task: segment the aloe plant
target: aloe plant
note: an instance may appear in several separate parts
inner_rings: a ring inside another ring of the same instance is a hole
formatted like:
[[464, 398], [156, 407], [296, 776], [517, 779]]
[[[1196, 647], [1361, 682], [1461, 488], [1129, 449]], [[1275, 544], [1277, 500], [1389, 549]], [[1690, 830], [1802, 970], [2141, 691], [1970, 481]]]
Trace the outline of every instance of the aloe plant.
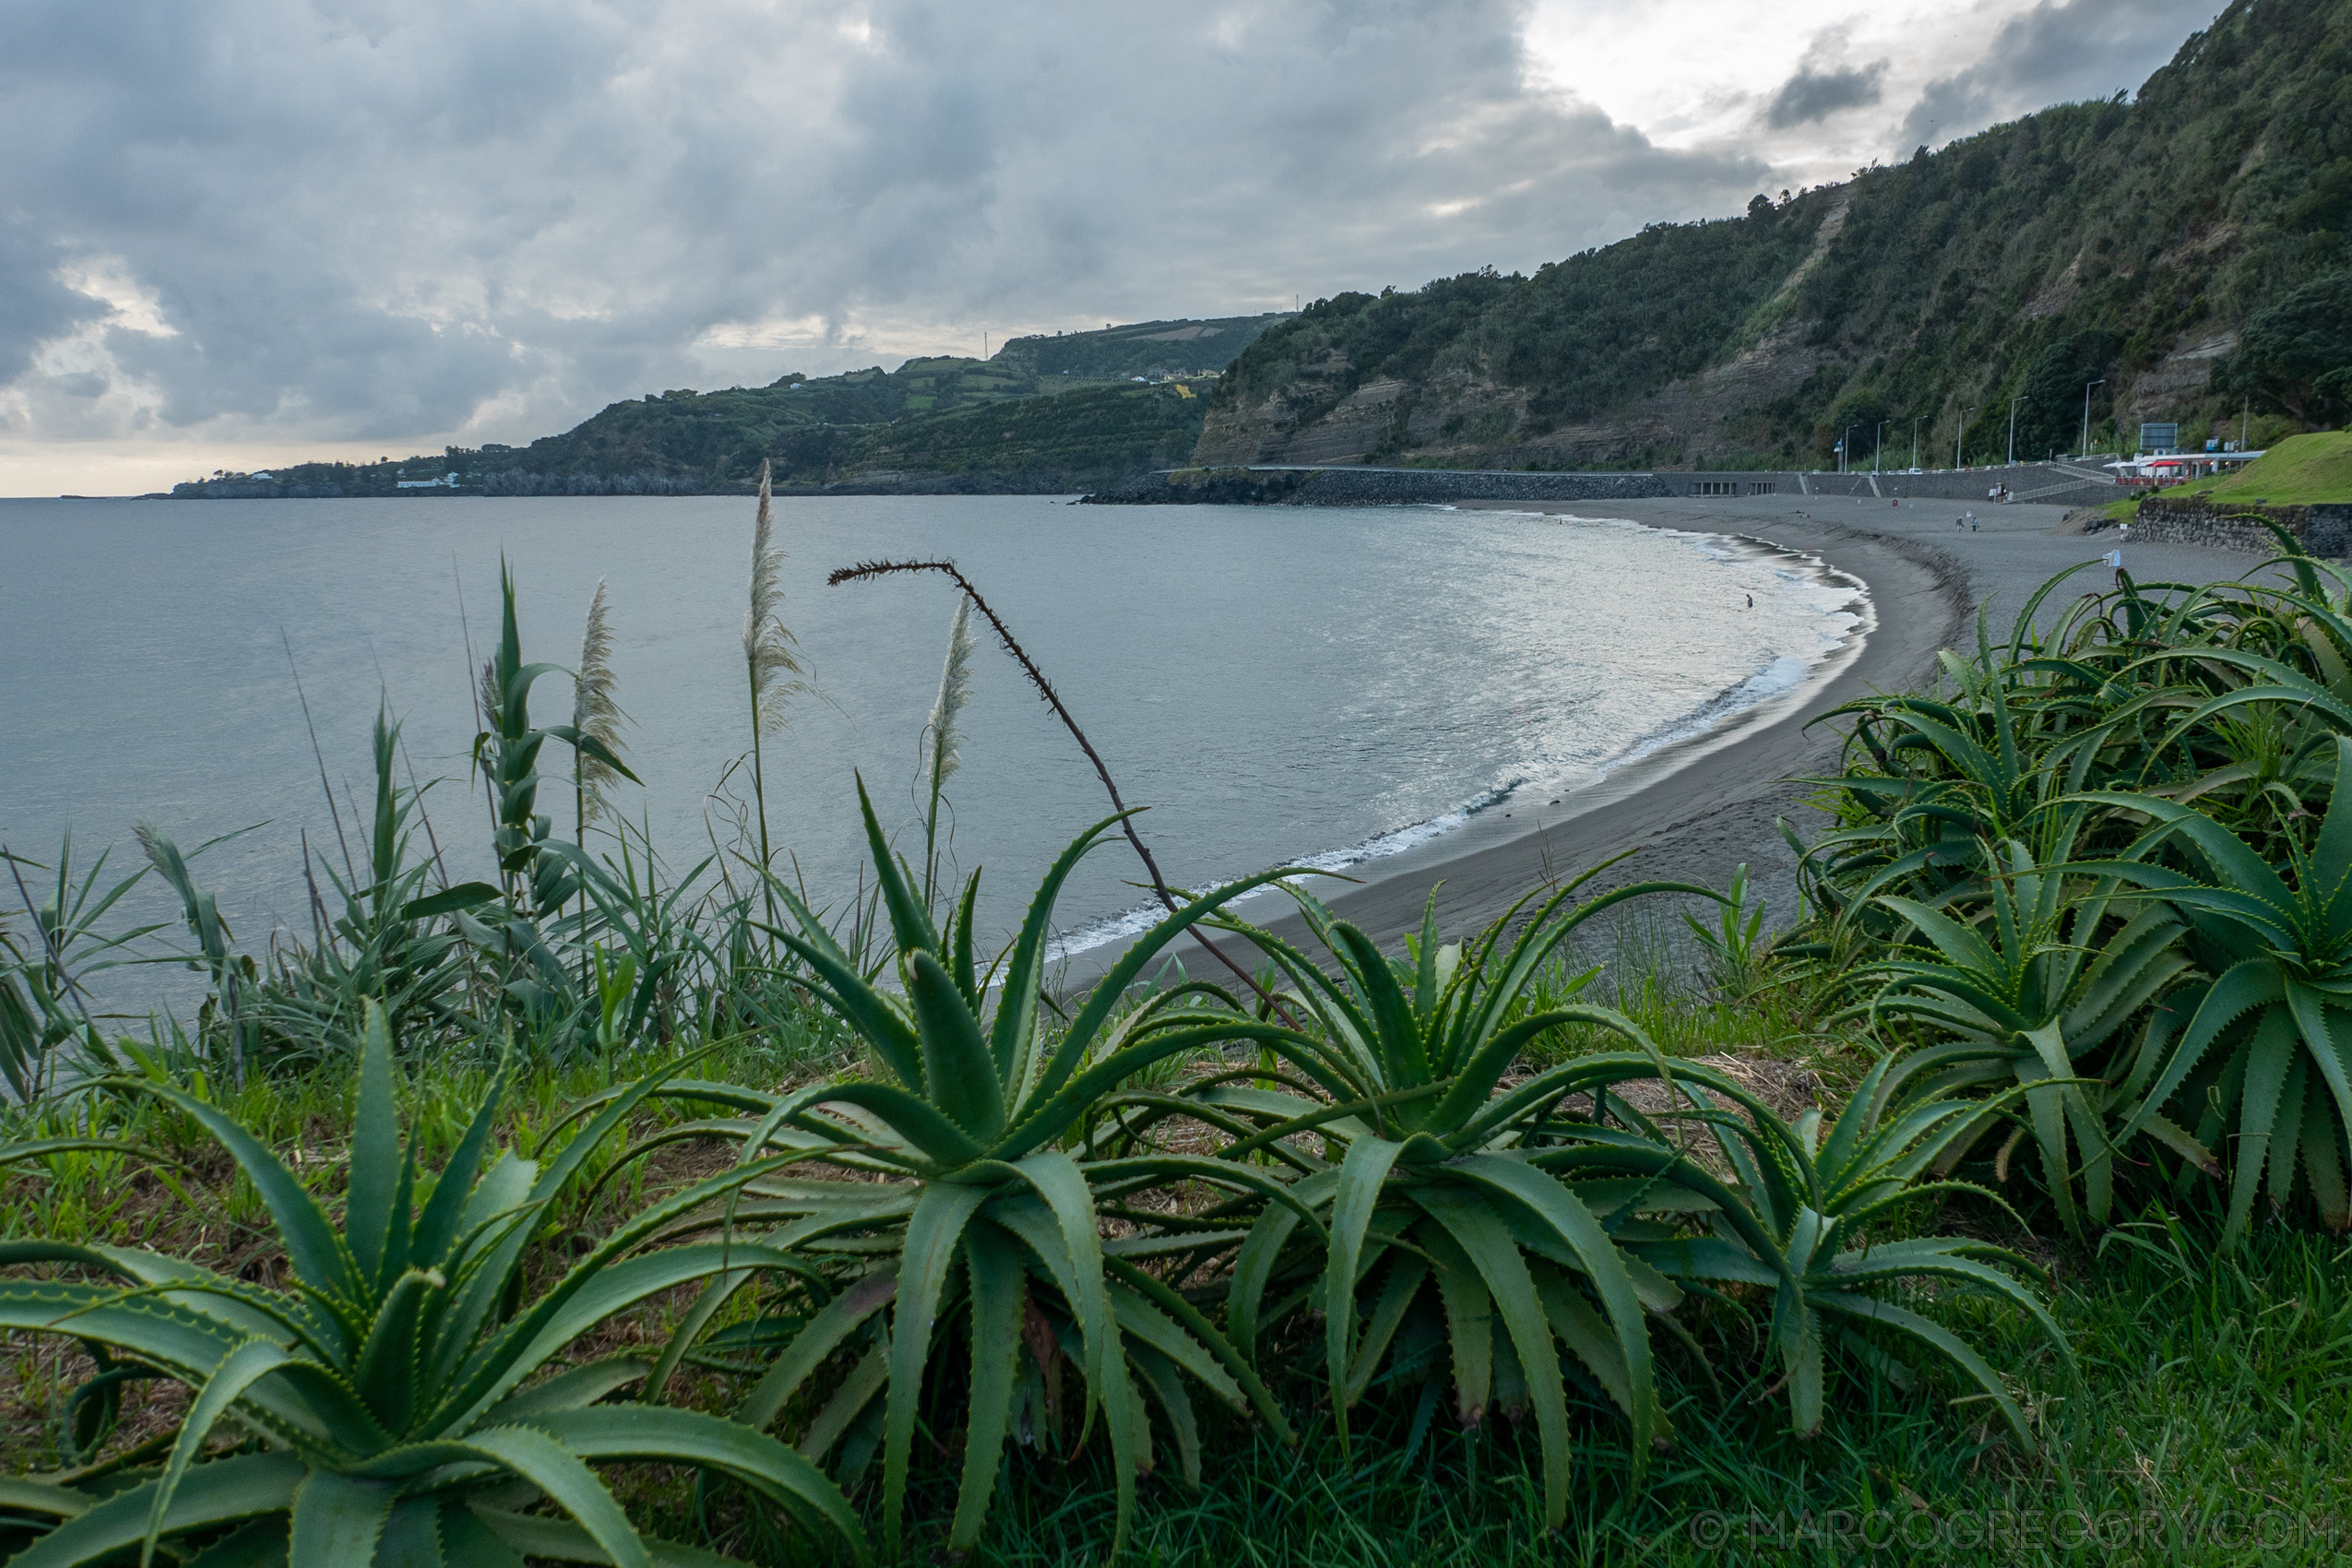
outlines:
[[[1909, 1371], [1854, 1332], [1859, 1324], [1891, 1331], [1949, 1362], [1995, 1405], [2023, 1446], [2035, 1446], [2030, 1426], [1999, 1375], [1956, 1334], [1880, 1293], [1885, 1288], [1918, 1279], [1948, 1281], [2002, 1297], [2032, 1316], [2070, 1367], [2072, 1352], [2042, 1301], [1997, 1263], [2030, 1267], [2023, 1258], [1990, 1243], [1966, 1237], [1871, 1239], [1870, 1227], [1892, 1222], [1896, 1206], [1938, 1193], [1968, 1192], [1999, 1201], [1967, 1183], [1930, 1178], [1936, 1160], [1971, 1124], [1985, 1102], [1905, 1090], [1908, 1080], [1935, 1067], [1935, 1057], [1889, 1055], [1879, 1060], [1834, 1119], [1808, 1110], [1792, 1127], [1729, 1077], [1696, 1063], [1676, 1063], [1662, 1076], [1691, 1109], [1653, 1118], [1624, 1111], [1632, 1128], [1562, 1129], [1563, 1149], [1544, 1160], [1558, 1170], [1673, 1183], [1707, 1206], [1711, 1234], [1694, 1237], [1656, 1226], [1619, 1226], [1618, 1241], [1633, 1255], [1671, 1278], [1752, 1286], [1770, 1293], [1767, 1340], [1787, 1385], [1795, 1431], [1809, 1437], [1821, 1430], [1824, 1410], [1824, 1349], [1834, 1337], [1848, 1343], [1864, 1364], [1907, 1383]], [[1695, 1158], [1669, 1129], [1679, 1123], [1707, 1128], [1729, 1172], [1727, 1180]]]
[[[12, 1568], [58, 1568], [201, 1550], [205, 1563], [345, 1568], [518, 1565], [525, 1556], [638, 1565], [725, 1561], [641, 1538], [589, 1462], [634, 1461], [695, 1467], [727, 1478], [778, 1510], [864, 1550], [858, 1521], [832, 1482], [781, 1443], [732, 1420], [696, 1412], [598, 1403], [645, 1375], [646, 1362], [624, 1356], [564, 1366], [559, 1358], [600, 1324], [660, 1293], [727, 1270], [806, 1270], [799, 1259], [742, 1241], [647, 1247], [648, 1238], [790, 1157], [754, 1162], [689, 1188], [636, 1214], [532, 1296], [525, 1268], [535, 1235], [591, 1157], [661, 1083], [650, 1077], [614, 1098], [545, 1168], [509, 1150], [484, 1168], [499, 1096], [494, 1087], [437, 1179], [420, 1171], [417, 1145], [401, 1146], [386, 1015], [369, 1006], [342, 1224], [254, 1134], [203, 1099], [160, 1082], [128, 1080], [193, 1120], [225, 1147], [267, 1206], [291, 1273], [283, 1289], [255, 1286], [149, 1250], [27, 1241], [0, 1243], [0, 1265], [54, 1265], [122, 1283], [17, 1277], [0, 1283], [0, 1324], [14, 1331], [60, 1334], [187, 1384], [192, 1399], [170, 1441], [7, 1486], [6, 1506], [55, 1525], [11, 1560]], [[225, 1455], [210, 1444], [224, 1426], [243, 1435]], [[521, 1513], [543, 1500], [555, 1513]]]
[[[957, 1360], [968, 1381], [963, 1463], [948, 1548], [966, 1551], [979, 1539], [1016, 1407], [1033, 1406], [1061, 1364], [1065, 1336], [1083, 1381], [1081, 1441], [1099, 1416], [1111, 1446], [1123, 1541], [1139, 1473], [1153, 1464], [1146, 1392], [1162, 1409], [1191, 1479], [1199, 1477], [1198, 1431], [1185, 1382], [1286, 1432], [1281, 1415], [1256, 1375], [1185, 1296], [1143, 1265], [1167, 1244], [1148, 1236], [1105, 1242], [1099, 1231], [1102, 1206], [1165, 1181], [1194, 1181], [1280, 1203], [1284, 1183], [1249, 1165], [1190, 1154], [1099, 1158], [1082, 1126], [1111, 1087], [1161, 1061], [1233, 1039], [1280, 1039], [1284, 1031], [1233, 1012], [1182, 1007], [1190, 989], [1164, 992], [1166, 1004], [1118, 1017], [1122, 997], [1168, 944], [1241, 894], [1285, 873], [1269, 871], [1195, 898], [1144, 932], [1053, 1038], [1046, 1029], [1045, 967], [1053, 906], [1071, 871], [1123, 823], [1110, 816], [1075, 839], [1047, 872], [1012, 947], [986, 970], [975, 960], [977, 874], [964, 882], [942, 929], [920, 895], [921, 876], [892, 852], [861, 783], [861, 809], [893, 938], [897, 991], [878, 987], [789, 886], [772, 888], [799, 928], [773, 932], [807, 968], [811, 990], [869, 1048], [875, 1075], [773, 1094], [724, 1085], [682, 1082], [668, 1091], [734, 1108], [740, 1118], [686, 1123], [638, 1146], [711, 1134], [738, 1141], [748, 1159], [771, 1147], [843, 1167], [847, 1179], [754, 1180], [726, 1211], [770, 1248], [822, 1263], [843, 1289], [796, 1335], [740, 1408], [742, 1420], [765, 1430], [840, 1348], [855, 1361], [801, 1439], [804, 1453], [871, 1448], [857, 1433], [879, 1429], [886, 1538], [896, 1551], [926, 1387]], [[736, 1282], [715, 1285], [695, 1313], [707, 1318]]]
[[1751, 998], [1766, 979], [1773, 956], [1772, 944], [1765, 934], [1766, 906], [1761, 897], [1751, 902], [1749, 866], [1744, 862], [1736, 866], [1712, 929], [1689, 911], [1681, 912], [1681, 920], [1699, 947], [1717, 994], [1726, 1002], [1738, 1004]]
[[[2244, 1235], [2259, 1194], [2284, 1206], [2301, 1181], [2331, 1229], [2352, 1226], [2352, 1197], [2346, 1178], [2346, 1130], [2352, 1130], [2352, 1080], [2342, 1044], [2352, 1033], [2352, 738], [2334, 739], [2336, 787], [2311, 848], [2287, 840], [2285, 868], [2275, 867], [2236, 834], [2186, 804], [2119, 791], [2092, 793], [2085, 799], [2154, 820], [2122, 860], [2091, 866], [2158, 894], [2181, 913], [2214, 980], [2174, 1010], [2183, 1022], [2124, 1126], [2127, 1134], [2156, 1125], [2168, 1106], [2184, 1103], [2197, 1114], [2197, 1138], [2209, 1146], [2228, 1138], [2233, 1178], [2225, 1240], [2233, 1243]], [[2203, 875], [2148, 862], [2176, 844]]]
[[[1526, 996], [1541, 970], [1584, 922], [1621, 901], [1663, 891], [1718, 897], [1696, 885], [1643, 882], [1568, 908], [1598, 867], [1547, 899], [1506, 950], [1502, 943], [1527, 899], [1494, 921], [1468, 949], [1439, 942], [1432, 893], [1410, 958], [1394, 958], [1302, 889], [1290, 889], [1336, 973], [1270, 932], [1236, 924], [1289, 981], [1287, 1000], [1311, 1016], [1315, 1030], [1287, 1042], [1289, 1054], [1326, 1100], [1271, 1087], [1218, 1084], [1193, 1097], [1205, 1107], [1262, 1124], [1227, 1157], [1262, 1148], [1301, 1168], [1293, 1194], [1328, 1220], [1328, 1241], [1304, 1234], [1295, 1210], [1267, 1208], [1237, 1255], [1229, 1300], [1228, 1329], [1244, 1348], [1296, 1305], [1320, 1304], [1332, 1411], [1345, 1441], [1349, 1411], [1398, 1347], [1431, 1339], [1449, 1345], [1460, 1419], [1476, 1425], [1494, 1400], [1532, 1408], [1542, 1446], [1547, 1524], [1559, 1527], [1568, 1506], [1568, 1431], [1562, 1344], [1618, 1402], [1631, 1424], [1633, 1479], [1639, 1485], [1653, 1439], [1662, 1434], [1645, 1310], [1671, 1308], [1678, 1293], [1651, 1271], [1630, 1264], [1578, 1194], [1531, 1159], [1530, 1133], [1574, 1086], [1580, 1069], [1572, 1062], [1502, 1089], [1523, 1050], [1553, 1030], [1580, 1025], [1619, 1034], [1657, 1054], [1636, 1024], [1610, 1009], [1572, 1002], [1528, 1012]], [[1296, 1146], [1304, 1132], [1321, 1135], [1325, 1155], [1313, 1161]], [[1560, 990], [1572, 997], [1598, 971], [1590, 969]]]
[[[2180, 945], [2181, 921], [2160, 898], [2120, 897], [2117, 879], [2069, 877], [2066, 865], [2039, 865], [2027, 846], [2013, 839], [1988, 855], [1993, 876], [1988, 895], [1967, 917], [1893, 895], [1876, 900], [1908, 924], [1926, 945], [1903, 947], [1862, 968], [1857, 978], [1883, 984], [1867, 1011], [1928, 1024], [1947, 1038], [1920, 1059], [1938, 1090], [1991, 1082], [2019, 1085], [2050, 1198], [2065, 1229], [2079, 1238], [2112, 1216], [2116, 1178], [2114, 1137], [2151, 1070], [2150, 1057], [2115, 1045], [2130, 1023], [2194, 967]], [[1947, 1172], [2002, 1117], [1990, 1107], [1950, 1144], [1937, 1165]], [[2146, 1127], [2181, 1156], [2208, 1166], [2211, 1155], [2168, 1119], [2150, 1117]]]
[[271, 986], [262, 989], [256, 1011], [274, 1034], [307, 1048], [349, 1052], [358, 1045], [366, 998], [382, 1000], [395, 1038], [403, 1038], [421, 1026], [462, 1026], [466, 977], [462, 938], [434, 917], [495, 896], [495, 888], [478, 883], [427, 892], [434, 859], [411, 856], [411, 842], [423, 815], [422, 790], [400, 788], [394, 776], [401, 727], [380, 707], [372, 731], [374, 796], [363, 862], [339, 876], [330, 859], [323, 866], [343, 912], [331, 918], [314, 886], [315, 943], [279, 959]]
[[556, 664], [523, 662], [512, 573], [502, 564], [502, 631], [497, 651], [481, 671], [484, 729], [474, 741], [475, 761], [485, 767], [492, 797], [495, 854], [511, 896], [528, 895], [521, 906], [533, 912], [556, 911], [576, 890], [560, 857], [542, 857], [539, 852], [552, 832], [552, 819], [538, 811], [538, 756], [551, 738], [571, 745], [579, 756], [636, 783], [636, 776], [590, 725], [533, 726], [529, 710], [531, 688], [542, 675], [562, 671]]
[[591, 762], [610, 774], [636, 782], [636, 777], [599, 734], [599, 723], [534, 726], [529, 712], [530, 692], [540, 677], [562, 670], [557, 664], [523, 662], [513, 575], [502, 563], [502, 631], [496, 653], [481, 667], [480, 700], [485, 728], [474, 739], [473, 760], [483, 771], [491, 802], [494, 849], [503, 885], [504, 908], [493, 910], [503, 890], [482, 883], [466, 883], [419, 903], [421, 910], [453, 913], [459, 932], [500, 965], [503, 993], [523, 1017], [540, 1028], [552, 1028], [578, 1011], [583, 988], [578, 972], [558, 953], [550, 922], [580, 889], [575, 858], [559, 852], [551, 817], [538, 810], [539, 756], [548, 740], [561, 741], [574, 749], [576, 766]]
[[[136, 959], [134, 944], [162, 927], [153, 922], [110, 934], [100, 930], [101, 921], [148, 873], [144, 865], [107, 885], [100, 885], [110, 849], [77, 875], [71, 833], [65, 833], [53, 868], [16, 855], [0, 844], [0, 862], [6, 862], [10, 885], [30, 918], [31, 929], [20, 938], [5, 923], [0, 923], [0, 1080], [18, 1101], [30, 1104], [47, 1096], [68, 1069], [105, 1058], [105, 1046], [92, 1016], [89, 987], [103, 971]], [[50, 873], [50, 895], [37, 901], [26, 876], [27, 870]]]
[[1942, 689], [1933, 696], [1871, 697], [1839, 710], [1853, 719], [1843, 776], [1821, 781], [1837, 794], [1840, 823], [1816, 841], [1806, 858], [1807, 890], [1820, 909], [1853, 916], [1882, 890], [1931, 901], [1956, 887], [1977, 892], [1979, 846], [2034, 837], [2035, 820], [2066, 790], [2128, 789], [2194, 802], [2276, 860], [2281, 840], [2298, 836], [2307, 797], [2324, 788], [2335, 733], [2352, 730], [2352, 617], [2340, 568], [2312, 561], [2287, 540], [2296, 588], [2263, 583], [2133, 586], [2114, 595], [2083, 598], [2038, 633], [2034, 620], [2064, 575], [2031, 595], [2005, 644], [1980, 633], [1975, 659], [1944, 653]]

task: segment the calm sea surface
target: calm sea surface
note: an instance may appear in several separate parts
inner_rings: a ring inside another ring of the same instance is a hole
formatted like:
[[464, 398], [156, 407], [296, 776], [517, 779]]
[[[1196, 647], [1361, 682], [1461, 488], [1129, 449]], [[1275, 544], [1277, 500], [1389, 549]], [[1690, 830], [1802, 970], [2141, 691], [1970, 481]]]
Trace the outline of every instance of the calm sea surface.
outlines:
[[[1616, 522], [1433, 509], [1078, 508], [1037, 497], [801, 499], [778, 504], [786, 612], [815, 687], [768, 749], [770, 826], [819, 902], [845, 900], [862, 860], [852, 771], [898, 828], [912, 821], [918, 737], [936, 689], [955, 590], [937, 578], [825, 588], [827, 571], [862, 559], [948, 556], [964, 567], [1044, 667], [1116, 776], [1169, 877], [1195, 886], [1285, 861], [1354, 864], [1443, 831], [1515, 791], [1573, 790], [1616, 763], [1794, 684], [1852, 628], [1854, 590], [1749, 545]], [[392, 502], [0, 502], [0, 840], [18, 855], [49, 861], [70, 827], [80, 857], [111, 844], [127, 868], [133, 823], [148, 817], [186, 847], [258, 824], [196, 861], [246, 950], [282, 932], [309, 936], [300, 848], [343, 861], [294, 682], [298, 672], [354, 856], [368, 788], [367, 730], [381, 699], [403, 723], [409, 764], [422, 781], [451, 880], [489, 876], [487, 808], [468, 776], [469, 664], [495, 645], [499, 559], [517, 574], [526, 658], [572, 665], [594, 585], [608, 582], [630, 760], [646, 787], [620, 786], [619, 802], [677, 871], [738, 845], [735, 761], [749, 749], [740, 642], [753, 505], [742, 499], [449, 499]], [[952, 794], [956, 863], [986, 868], [984, 909], [1007, 931], [1052, 853], [1108, 808], [1085, 758], [998, 649], [982, 647]], [[1073, 944], [1101, 939], [1138, 903], [1131, 856], [1102, 849], [1073, 884], [1060, 912]], [[570, 682], [555, 674], [537, 688], [540, 722], [569, 718]], [[119, 980], [125, 1001], [154, 990], [153, 972]], [[569, 789], [541, 795], [568, 833]], [[552, 743], [541, 766], [569, 771]]]

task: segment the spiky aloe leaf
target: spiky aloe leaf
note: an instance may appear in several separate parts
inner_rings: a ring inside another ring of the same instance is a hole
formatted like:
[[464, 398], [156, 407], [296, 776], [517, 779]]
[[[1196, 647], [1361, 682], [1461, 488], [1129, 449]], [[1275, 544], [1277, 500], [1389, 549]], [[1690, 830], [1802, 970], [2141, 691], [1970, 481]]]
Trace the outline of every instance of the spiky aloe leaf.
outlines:
[[314, 1469], [295, 1494], [292, 1504], [288, 1550], [289, 1561], [324, 1568], [374, 1568], [378, 1546], [397, 1500], [397, 1491], [390, 1482], [362, 1479]]
[[345, 1235], [359, 1285], [370, 1292], [381, 1286], [383, 1266], [396, 1223], [405, 1229], [410, 1216], [396, 1212], [403, 1162], [394, 1087], [388, 1024], [382, 1005], [372, 997], [365, 1002], [356, 1111], [349, 1155]]
[[[1415, 1188], [1410, 1196], [1454, 1241], [1477, 1271], [1500, 1315], [1532, 1398], [1542, 1455], [1547, 1527], [1556, 1529], [1564, 1524], [1568, 1502], [1568, 1447], [1564, 1386], [1548, 1321], [1525, 1259], [1509, 1229], [1478, 1194], [1452, 1183], [1439, 1182]], [[1637, 1431], [1633, 1478], [1639, 1484], [1646, 1445], [1646, 1420], [1638, 1419], [1648, 1402], [1646, 1386], [1636, 1395]], [[1641, 1358], [1646, 1368], [1646, 1342]]]
[[[161, 1526], [166, 1534], [228, 1526], [248, 1518], [287, 1511], [310, 1470], [291, 1453], [270, 1453], [229, 1457], [195, 1467], [174, 1492]], [[10, 1560], [10, 1568], [75, 1568], [100, 1562], [138, 1545], [148, 1535], [155, 1481], [113, 1495], [39, 1538]]]
[[[1388, 1178], [1404, 1150], [1401, 1145], [1387, 1139], [1368, 1138], [1351, 1142], [1335, 1180], [1328, 1265], [1325, 1273], [1325, 1351], [1331, 1387], [1344, 1389], [1348, 1383], [1348, 1361], [1353, 1346], [1354, 1290], [1364, 1238], [1384, 1193]], [[1343, 1444], [1348, 1440], [1344, 1401], [1334, 1400]]]
[[977, 1542], [993, 1491], [1004, 1439], [1009, 1430], [1019, 1354], [1021, 1322], [1026, 1302], [1025, 1273], [1016, 1243], [983, 1222], [970, 1227], [964, 1239], [966, 1270], [970, 1300], [970, 1386], [967, 1420], [966, 1454], [949, 1538], [950, 1551], [966, 1552]]
[[980, 1186], [932, 1183], [925, 1187], [909, 1219], [902, 1251], [903, 1275], [894, 1312], [885, 1455], [885, 1534], [890, 1551], [897, 1554], [900, 1545], [904, 1503], [923, 1373], [930, 1356], [932, 1323], [961, 1247], [965, 1229], [989, 1194]]

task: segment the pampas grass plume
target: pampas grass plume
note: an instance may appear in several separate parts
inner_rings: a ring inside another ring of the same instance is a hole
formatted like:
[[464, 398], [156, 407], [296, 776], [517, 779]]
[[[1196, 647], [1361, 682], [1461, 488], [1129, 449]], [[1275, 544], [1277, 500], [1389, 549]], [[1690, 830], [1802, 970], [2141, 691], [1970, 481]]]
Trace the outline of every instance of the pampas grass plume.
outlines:
[[742, 636], [753, 702], [760, 729], [770, 733], [781, 728], [787, 718], [787, 698], [806, 690], [802, 669], [795, 655], [795, 639], [780, 620], [782, 595], [779, 578], [784, 552], [774, 544], [770, 469], [764, 461], [760, 481], [747, 610]]
[[[600, 578], [588, 610], [576, 680], [572, 723], [576, 734], [598, 742], [617, 756], [622, 749], [621, 731], [625, 716], [613, 698], [616, 679], [610, 661], [613, 644], [609, 620], [606, 582]], [[576, 747], [579, 824], [584, 828], [610, 810], [603, 790], [621, 775], [609, 762]]]
[[926, 766], [928, 794], [934, 813], [945, 780], [956, 772], [961, 761], [957, 719], [968, 699], [974, 644], [969, 626], [970, 600], [959, 595], [951, 625], [951, 635], [937, 695], [926, 727]]
[[924, 866], [925, 897], [929, 898], [936, 882], [938, 827], [945, 783], [960, 765], [958, 717], [968, 700], [974, 646], [969, 625], [971, 600], [968, 595], [959, 595], [951, 625], [951, 635], [936, 699], [924, 731], [924, 758], [920, 787], [924, 794], [925, 852]]

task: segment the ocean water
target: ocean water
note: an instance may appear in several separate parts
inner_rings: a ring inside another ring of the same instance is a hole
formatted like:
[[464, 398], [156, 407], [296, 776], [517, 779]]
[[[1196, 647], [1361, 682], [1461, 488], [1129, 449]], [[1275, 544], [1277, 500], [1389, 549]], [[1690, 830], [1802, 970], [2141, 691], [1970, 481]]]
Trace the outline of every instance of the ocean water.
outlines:
[[[1101, 508], [1035, 497], [877, 497], [778, 502], [785, 610], [814, 687], [767, 748], [769, 819], [781, 869], [837, 909], [855, 895], [864, 851], [852, 780], [861, 774], [902, 846], [921, 847], [913, 788], [920, 732], [934, 695], [956, 590], [928, 576], [826, 588], [827, 571], [866, 559], [954, 558], [1045, 670], [1113, 773], [1170, 880], [1196, 887], [1285, 862], [1359, 869], [1520, 794], [1554, 796], [1804, 681], [1858, 624], [1856, 584], [1745, 541], [1610, 520], [1434, 508]], [[134, 822], [149, 818], [185, 847], [247, 828], [196, 862], [245, 950], [309, 932], [302, 846], [339, 868], [368, 802], [368, 730], [380, 700], [396, 715], [451, 881], [489, 876], [487, 805], [469, 772], [471, 667], [495, 645], [500, 560], [517, 576], [526, 658], [572, 665], [593, 587], [607, 582], [630, 763], [645, 782], [616, 793], [676, 874], [710, 856], [742, 853], [748, 742], [741, 641], [753, 504], [728, 498], [442, 500], [210, 503], [0, 501], [0, 844], [46, 862], [69, 828], [82, 860], [109, 843], [127, 868]], [[1007, 933], [1051, 856], [1110, 809], [1091, 766], [1006, 656], [982, 644], [952, 796], [954, 864], [983, 869], [983, 913]], [[1058, 909], [1065, 947], [1109, 939], [1132, 924], [1141, 868], [1115, 843], [1083, 866]], [[540, 722], [569, 717], [569, 679], [553, 674], [536, 689]], [[569, 788], [544, 790], [540, 803], [568, 826]], [[151, 971], [115, 977], [130, 999], [160, 983]], [[125, 911], [172, 913], [156, 896]], [[569, 771], [552, 743], [541, 767]]]

